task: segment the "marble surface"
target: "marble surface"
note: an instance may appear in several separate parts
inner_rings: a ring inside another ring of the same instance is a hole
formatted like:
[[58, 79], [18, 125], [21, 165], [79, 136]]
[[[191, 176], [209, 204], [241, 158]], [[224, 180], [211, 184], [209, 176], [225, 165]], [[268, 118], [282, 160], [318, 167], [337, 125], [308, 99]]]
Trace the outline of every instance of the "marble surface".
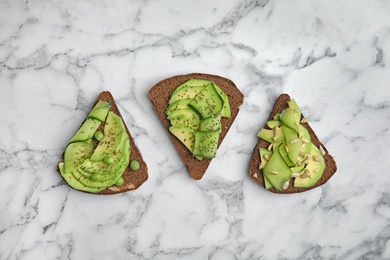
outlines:
[[[383, 0], [359, 1], [205, 1], [94, 1], [0, 0], [0, 259], [390, 259], [390, 162], [389, 158], [390, 136], [390, 2]], [[224, 76], [234, 81], [246, 98], [240, 112], [203, 179], [199, 181], [192, 180], [153, 109], [146, 92], [158, 81], [171, 76], [190, 72], [202, 72]], [[103, 89], [111, 91], [149, 167], [149, 179], [137, 190], [113, 196], [99, 196], [82, 193], [69, 188], [55, 171], [56, 165], [68, 141], [89, 111], [94, 100]], [[303, 193], [284, 196], [268, 192], [249, 179], [249, 162], [257, 140], [256, 133], [264, 124], [276, 98], [280, 93], [287, 93], [296, 99], [319, 137], [338, 163], [338, 170], [334, 177], [322, 187]]]

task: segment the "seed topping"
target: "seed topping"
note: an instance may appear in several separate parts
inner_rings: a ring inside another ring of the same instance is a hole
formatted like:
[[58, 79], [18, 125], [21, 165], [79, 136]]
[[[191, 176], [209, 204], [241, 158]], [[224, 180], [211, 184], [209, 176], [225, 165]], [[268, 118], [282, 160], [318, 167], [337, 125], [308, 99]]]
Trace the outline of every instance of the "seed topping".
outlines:
[[309, 140], [304, 136], [301, 137], [301, 138], [304, 143], [309, 143]]
[[292, 173], [291, 177], [295, 178], [300, 176], [300, 173]]
[[282, 186], [282, 190], [286, 190], [288, 188], [289, 184], [289, 180], [288, 180], [284, 182], [283, 182]]

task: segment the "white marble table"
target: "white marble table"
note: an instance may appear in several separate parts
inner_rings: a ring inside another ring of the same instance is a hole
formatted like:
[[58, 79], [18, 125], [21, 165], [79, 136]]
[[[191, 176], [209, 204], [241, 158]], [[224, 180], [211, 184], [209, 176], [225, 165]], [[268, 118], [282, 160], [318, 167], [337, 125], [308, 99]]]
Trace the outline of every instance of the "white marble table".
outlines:
[[[390, 2], [383, 0], [359, 1], [204, 1], [34, 1], [0, 0], [0, 259], [390, 259], [390, 132]], [[202, 181], [192, 180], [153, 109], [146, 93], [154, 84], [167, 77], [192, 72], [216, 74], [232, 79], [245, 96], [245, 101], [235, 122]], [[113, 196], [90, 195], [70, 189], [54, 169], [65, 146], [88, 112], [94, 100], [103, 89], [111, 91], [149, 167], [149, 179], [137, 190]], [[312, 126], [338, 163], [338, 171], [327, 184], [308, 192], [284, 196], [270, 193], [253, 182], [248, 175], [250, 158], [257, 140], [256, 133], [264, 125], [275, 100], [280, 93], [287, 93], [297, 100]]]

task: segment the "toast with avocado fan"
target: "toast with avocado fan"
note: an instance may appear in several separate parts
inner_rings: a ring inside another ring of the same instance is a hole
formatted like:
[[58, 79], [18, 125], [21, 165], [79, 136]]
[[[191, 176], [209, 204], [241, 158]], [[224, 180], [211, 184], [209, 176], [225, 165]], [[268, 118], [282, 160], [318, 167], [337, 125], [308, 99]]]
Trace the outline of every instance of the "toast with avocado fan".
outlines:
[[[94, 194], [107, 195], [120, 193], [136, 189], [144, 183], [148, 178], [148, 168], [125, 123], [121, 114], [111, 93], [106, 91], [100, 93], [96, 100], [90, 113], [71, 140], [61, 158], [61, 160], [57, 166], [57, 170], [67, 183], [74, 189]], [[117, 143], [115, 147], [109, 146], [113, 143]], [[136, 165], [131, 168], [129, 163]]]
[[[150, 99], [154, 106], [155, 110], [163, 125], [168, 132], [172, 141], [185, 164], [192, 178], [198, 180], [203, 177], [211, 161], [235, 119], [244, 100], [243, 95], [232, 81], [226, 78], [215, 75], [196, 73], [174, 76], [163, 80], [159, 82], [150, 89], [149, 94]], [[190, 132], [191, 136], [190, 138], [179, 136], [183, 132]], [[203, 100], [211, 102], [204, 108]], [[187, 90], [193, 94], [189, 95], [186, 89], [189, 85], [192, 88]], [[186, 117], [182, 113], [187, 113]], [[184, 121], [179, 121], [184, 117]], [[215, 124], [217, 128], [213, 128]]]
[[[298, 193], [313, 189], [326, 183], [338, 169], [335, 161], [326, 148], [316, 135], [301, 112], [295, 101], [291, 99], [288, 94], [281, 94], [276, 102], [265, 127], [261, 129], [258, 135], [260, 138], [254, 150], [250, 165], [250, 175], [253, 180], [273, 193]], [[295, 153], [293, 145], [297, 145], [298, 149]], [[290, 159], [294, 156], [294, 160]], [[322, 171], [322, 175], [318, 174]]]

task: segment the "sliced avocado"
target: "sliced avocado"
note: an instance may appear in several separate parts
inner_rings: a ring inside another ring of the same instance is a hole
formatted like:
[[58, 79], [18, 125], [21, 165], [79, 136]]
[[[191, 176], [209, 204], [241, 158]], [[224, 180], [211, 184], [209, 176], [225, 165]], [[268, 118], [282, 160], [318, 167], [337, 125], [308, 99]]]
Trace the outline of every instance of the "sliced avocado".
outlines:
[[115, 184], [115, 183], [121, 176], [122, 175], [117, 176], [113, 175], [110, 179], [103, 181], [95, 181], [91, 178], [85, 177], [85, 175], [81, 173], [82, 171], [83, 170], [79, 169], [73, 172], [73, 176], [81, 183], [85, 186], [93, 188], [101, 188], [106, 189], [104, 188], [109, 187]]
[[275, 114], [275, 116], [273, 118], [273, 120], [278, 121], [280, 121], [280, 113], [279, 113]]
[[287, 102], [289, 107], [293, 109], [296, 122], [299, 123], [301, 118], [301, 112], [300, 108], [294, 99], [291, 99], [291, 100]]
[[121, 117], [110, 111], [107, 117], [104, 129], [104, 136], [95, 149], [93, 153], [90, 158], [91, 161], [101, 161], [108, 155], [112, 155], [114, 151], [125, 137], [127, 136], [127, 133]]
[[294, 164], [290, 159], [288, 155], [287, 149], [286, 148], [287, 146], [285, 142], [283, 142], [279, 147], [278, 151], [286, 164], [287, 164], [287, 166], [291, 167], [295, 166], [295, 162]]
[[229, 99], [226, 93], [219, 87], [214, 83], [212, 83], [215, 89], [223, 101], [223, 106], [221, 112], [221, 116], [226, 118], [230, 118], [231, 116], [231, 110], [230, 108]]
[[216, 114], [218, 115], [211, 116], [208, 118], [204, 119], [200, 122], [200, 126], [199, 130], [202, 131], [210, 131], [221, 130], [221, 114]]
[[294, 110], [291, 108], [289, 107], [282, 111], [282, 112], [280, 116], [280, 119], [283, 124], [288, 127], [294, 130], [298, 133], [299, 129], [298, 130], [299, 120], [297, 123]]
[[97, 119], [102, 122], [105, 121], [107, 115], [112, 105], [111, 102], [110, 102], [99, 100], [99, 101], [94, 107], [91, 111], [88, 116], [88, 118], [93, 118]]
[[172, 126], [182, 124], [187, 126], [193, 130], [196, 131], [198, 130], [200, 126], [201, 120], [197, 119], [191, 119], [183, 118], [179, 116], [179, 119], [175, 118], [170, 120], [170, 122]]
[[[300, 188], [304, 188], [313, 186], [322, 176], [326, 165], [322, 155], [318, 148], [314, 145], [311, 145], [311, 150], [308, 163], [306, 167], [301, 173], [300, 177], [296, 177], [294, 181], [294, 187]], [[317, 160], [314, 158], [323, 158], [321, 159], [317, 159]], [[305, 173], [307, 173], [306, 175], [305, 177]]]
[[86, 120], [78, 130], [75, 135], [74, 135], [70, 141], [70, 143], [82, 141], [86, 141], [90, 142], [91, 141], [94, 134], [100, 125], [102, 123], [98, 120], [93, 118], [87, 118]]
[[176, 101], [180, 99], [192, 99], [200, 92], [206, 87], [204, 86], [185, 86], [181, 88], [173, 93], [172, 94], [169, 100], [169, 104], [171, 104]]
[[302, 144], [304, 144], [302, 148], [301, 147], [301, 152], [308, 154], [310, 153], [311, 149], [312, 142], [311, 141], [311, 137], [308, 131], [304, 126], [300, 124], [299, 127], [299, 137], [302, 141], [303, 139], [308, 142], [304, 143]]
[[264, 168], [268, 162], [268, 160], [264, 158], [266, 157], [271, 158], [271, 157], [273, 153], [274, 152], [264, 148], [259, 148], [260, 160], [261, 160], [262, 168]]
[[260, 138], [261, 138], [270, 143], [275, 143], [275, 142], [279, 143], [284, 141], [285, 139], [283, 128], [279, 127], [275, 127], [274, 129], [269, 129], [263, 128], [258, 132], [257, 136]]
[[273, 137], [274, 137], [274, 133], [273, 130], [268, 129], [264, 128], [263, 128], [258, 132], [257, 136], [262, 139], [270, 143], [274, 142]]
[[290, 169], [284, 161], [279, 152], [274, 152], [267, 164], [266, 165], [263, 169], [263, 173], [270, 182], [274, 188], [280, 191], [283, 190], [282, 187], [283, 183], [290, 180], [291, 178], [291, 171]]
[[195, 135], [195, 131], [189, 127], [183, 124], [179, 124], [174, 126], [169, 127], [169, 131], [174, 135], [192, 152], [194, 147]]
[[219, 130], [215, 130], [213, 131], [196, 131], [195, 134], [195, 140], [193, 152], [194, 156], [199, 156], [203, 158], [214, 158], [216, 154], [219, 136], [220, 131]]
[[298, 134], [292, 129], [283, 125], [282, 128], [283, 129], [286, 140], [286, 145], [288, 149], [288, 154], [287, 152], [288, 157], [293, 164], [294, 165], [296, 165], [297, 161], [302, 144], [302, 140], [298, 138]]
[[292, 167], [290, 168], [292, 172], [293, 173], [299, 173], [303, 171], [306, 166], [306, 164], [302, 164], [299, 166]]
[[58, 165], [60, 172], [60, 173], [67, 183], [73, 188], [77, 190], [80, 190], [93, 193], [97, 193], [105, 189], [106, 188], [92, 188], [84, 185], [79, 181], [76, 179], [72, 173], [73, 171], [64, 172], [64, 163], [62, 162], [61, 161]]
[[[260, 160], [261, 160], [262, 168], [264, 168], [268, 162], [269, 161], [264, 158], [265, 155], [269, 157], [270, 158], [272, 156], [273, 152], [268, 150], [268, 149], [263, 148], [259, 148]], [[273, 187], [269, 180], [268, 180], [264, 174], [263, 175], [265, 187], [267, 189], [269, 189]]]
[[211, 116], [220, 112], [223, 106], [223, 101], [212, 84], [208, 85], [201, 91], [196, 95], [188, 105], [196, 111], [201, 115], [203, 119], [205, 119]]
[[173, 111], [180, 110], [185, 108], [189, 108], [188, 105], [188, 103], [192, 100], [190, 99], [181, 99], [177, 100], [168, 106], [168, 107], [165, 112], [168, 117]]
[[78, 166], [82, 164], [85, 159], [90, 157], [91, 156], [93, 152], [94, 146], [92, 142], [89, 143], [85, 142], [76, 142], [74, 143], [70, 143], [66, 148], [64, 154], [64, 169], [66, 172], [75, 170]]
[[172, 94], [176, 93], [178, 91], [184, 87], [191, 86], [205, 86], [210, 84], [212, 82], [207, 80], [193, 79], [189, 79], [181, 85], [176, 88], [175, 89]]
[[272, 129], [276, 127], [276, 126], [280, 127], [281, 126], [281, 122], [278, 120], [268, 120], [270, 121], [266, 121], [268, 122], [266, 123], [268, 127]]
[[177, 120], [192, 119], [196, 119], [200, 120], [200, 118], [199, 114], [192, 109], [190, 108], [183, 108], [185, 109], [176, 110], [170, 113], [168, 117], [167, 116], [168, 120]]

